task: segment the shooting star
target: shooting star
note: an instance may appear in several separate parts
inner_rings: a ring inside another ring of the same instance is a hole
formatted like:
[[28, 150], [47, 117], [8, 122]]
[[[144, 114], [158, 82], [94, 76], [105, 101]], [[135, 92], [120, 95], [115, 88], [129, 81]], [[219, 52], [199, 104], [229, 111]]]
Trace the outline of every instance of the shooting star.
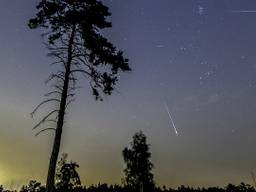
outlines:
[[165, 105], [166, 110], [170, 119], [175, 132], [176, 136], [178, 136], [178, 132], [173, 119], [171, 115], [168, 107], [166, 103], [164, 103]]
[[236, 13], [256, 13], [256, 10], [232, 10], [229, 12]]

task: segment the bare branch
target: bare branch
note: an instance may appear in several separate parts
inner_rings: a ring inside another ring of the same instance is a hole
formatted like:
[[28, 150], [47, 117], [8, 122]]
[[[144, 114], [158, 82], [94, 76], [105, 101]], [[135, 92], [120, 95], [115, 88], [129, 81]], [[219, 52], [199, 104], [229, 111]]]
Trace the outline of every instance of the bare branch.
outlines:
[[57, 91], [53, 91], [51, 92], [50, 92], [44, 95], [46, 97], [47, 97], [54, 94], [61, 94], [61, 92]]
[[68, 90], [69, 92], [74, 91], [77, 89], [82, 88], [81, 86], [76, 86], [78, 87], [70, 87]]
[[37, 128], [42, 124], [53, 114], [57, 112], [59, 112], [59, 110], [54, 110], [52, 111], [45, 116], [40, 122], [39, 120], [39, 123], [35, 125], [32, 129], [33, 130]]
[[51, 74], [47, 80], [44, 82], [47, 84], [54, 79], [61, 80], [64, 82], [64, 79], [63, 74]]
[[37, 110], [43, 105], [49, 102], [56, 101], [56, 102], [60, 102], [60, 100], [59, 99], [51, 98], [53, 99], [48, 99], [43, 101], [35, 107], [35, 108], [31, 113], [32, 119], [34, 115]]
[[54, 85], [54, 89], [55, 88], [60, 91], [62, 92], [62, 87], [58, 85]]
[[49, 119], [44, 122], [51, 122], [56, 123], [57, 121], [58, 120]]
[[65, 62], [60, 60], [58, 61], [52, 62], [51, 65], [55, 65], [59, 64], [65, 66]]
[[74, 97], [76, 95], [73, 93], [71, 93], [66, 96], [68, 97]]
[[60, 60], [58, 61], [61, 62], [64, 66], [66, 69], [66, 62], [67, 58], [63, 53], [53, 52], [51, 53], [50, 53], [47, 55], [51, 57], [55, 57]]
[[89, 66], [87, 59], [86, 61], [86, 58], [77, 57], [72, 59], [78, 62], [78, 63], [82, 63], [84, 65], [89, 68], [91, 68], [90, 64]]
[[42, 130], [35, 134], [35, 136], [37, 136], [42, 133], [49, 130], [53, 130], [56, 131], [56, 129], [54, 128], [46, 128]]

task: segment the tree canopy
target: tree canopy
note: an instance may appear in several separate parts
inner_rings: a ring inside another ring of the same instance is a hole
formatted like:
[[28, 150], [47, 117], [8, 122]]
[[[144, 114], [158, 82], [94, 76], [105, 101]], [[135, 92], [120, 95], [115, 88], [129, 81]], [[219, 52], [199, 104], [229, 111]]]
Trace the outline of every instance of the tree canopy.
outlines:
[[151, 154], [149, 150], [149, 144], [147, 144], [147, 140], [145, 135], [144, 135], [142, 131], [140, 131], [136, 133], [135, 134], [129, 148], [126, 147], [123, 151], [123, 157], [126, 164], [126, 169], [124, 170], [125, 176], [125, 181], [127, 185], [137, 190], [138, 190], [142, 187], [145, 191], [152, 189], [154, 186], [153, 174], [152, 173], [153, 164], [150, 159], [151, 158]]
[[81, 185], [80, 177], [77, 171], [77, 168], [79, 168], [79, 165], [75, 162], [72, 161], [68, 162], [67, 159], [68, 155], [67, 154], [63, 154], [62, 157], [58, 163], [56, 175], [56, 189], [57, 189], [61, 191], [68, 191], [82, 186]]
[[34, 29], [40, 27], [45, 28], [44, 36], [47, 36], [47, 42], [50, 47], [50, 55], [54, 57], [61, 63], [67, 64], [68, 50], [68, 45], [72, 32], [74, 33], [74, 37], [72, 45], [72, 66], [74, 70], [71, 73], [79, 72], [90, 78], [90, 85], [96, 99], [103, 99], [100, 95], [100, 90], [106, 94], [111, 94], [118, 79], [117, 71], [130, 71], [127, 59], [123, 57], [123, 52], [119, 50], [102, 35], [101, 30], [112, 26], [111, 22], [106, 19], [110, 14], [108, 7], [104, 6], [100, 1], [94, 0], [42, 0], [37, 7], [38, 11], [37, 16], [29, 21], [29, 28]]

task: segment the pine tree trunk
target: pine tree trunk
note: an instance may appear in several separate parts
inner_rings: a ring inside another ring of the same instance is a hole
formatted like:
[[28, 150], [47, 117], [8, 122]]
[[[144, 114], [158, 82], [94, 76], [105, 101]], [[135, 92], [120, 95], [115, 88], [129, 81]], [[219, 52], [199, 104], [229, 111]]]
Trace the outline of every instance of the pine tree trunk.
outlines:
[[68, 46], [68, 55], [67, 62], [65, 70], [65, 77], [61, 96], [61, 100], [59, 108], [58, 117], [54, 141], [48, 171], [48, 173], [46, 185], [46, 192], [53, 192], [55, 188], [55, 178], [56, 166], [58, 158], [60, 148], [62, 131], [63, 126], [67, 100], [69, 86], [72, 57], [72, 49], [74, 41], [75, 30], [75, 26], [73, 26]]

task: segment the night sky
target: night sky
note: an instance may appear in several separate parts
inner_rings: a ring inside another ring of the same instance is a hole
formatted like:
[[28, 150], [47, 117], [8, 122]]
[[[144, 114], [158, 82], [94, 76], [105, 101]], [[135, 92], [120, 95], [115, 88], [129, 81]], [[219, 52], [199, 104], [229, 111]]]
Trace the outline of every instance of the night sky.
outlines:
[[[79, 171], [83, 184], [112, 183], [120, 183], [123, 176], [124, 163], [122, 157], [122, 149], [130, 143], [132, 135], [140, 129], [147, 135], [151, 148], [156, 184], [176, 187], [180, 185], [201, 186], [223, 186], [229, 183], [237, 184], [242, 181], [252, 184], [251, 171], [256, 172], [256, 63], [256, 0], [105, 0], [104, 3], [109, 6], [112, 15], [110, 19], [114, 26], [103, 33], [118, 47], [123, 50], [130, 60], [131, 72], [122, 75], [116, 91], [112, 96], [105, 97], [103, 102], [95, 101], [86, 81], [81, 79], [80, 84], [84, 87], [78, 91], [75, 102], [68, 110], [61, 151], [68, 153], [70, 159], [79, 163]], [[56, 71], [50, 64], [52, 60], [46, 56], [47, 52], [40, 37], [42, 31], [28, 29], [27, 22], [36, 12], [37, 0], [1, 0], [0, 5], [0, 126], [0, 183], [10, 188], [16, 188], [32, 179], [36, 179], [44, 183], [46, 176], [53, 138], [53, 133], [49, 132], [36, 137], [32, 128], [43, 113], [33, 120], [29, 115], [35, 106], [44, 99], [44, 94], [51, 89], [44, 83], [51, 71]], [[175, 133], [173, 123], [177, 128], [178, 136]], [[167, 106], [174, 124], [167, 113]]]

